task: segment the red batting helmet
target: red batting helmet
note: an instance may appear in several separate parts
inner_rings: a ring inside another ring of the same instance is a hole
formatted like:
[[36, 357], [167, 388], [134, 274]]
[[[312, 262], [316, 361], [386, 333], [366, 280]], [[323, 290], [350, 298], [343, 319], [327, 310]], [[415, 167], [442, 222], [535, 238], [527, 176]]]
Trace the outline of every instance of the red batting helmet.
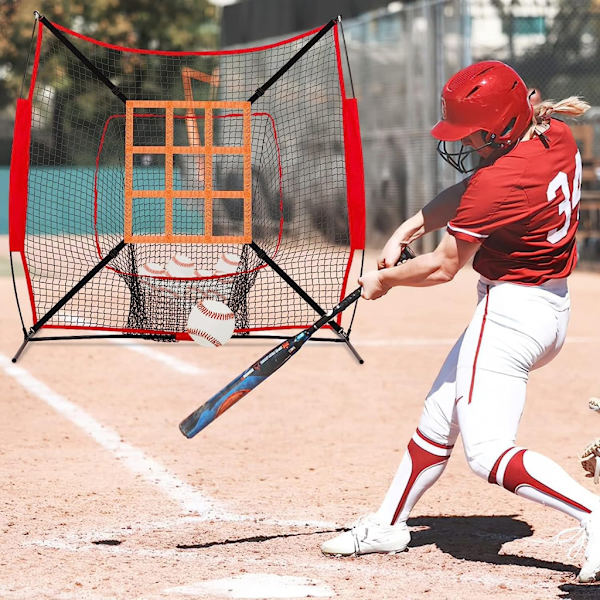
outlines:
[[472, 65], [456, 73], [445, 85], [441, 95], [442, 105], [442, 118], [431, 130], [432, 135], [439, 140], [448, 141], [457, 141], [477, 131], [482, 130], [488, 133], [488, 141], [497, 146], [507, 146], [516, 143], [525, 132], [531, 121], [533, 114], [533, 109], [529, 101], [527, 88], [519, 75], [509, 66], [499, 61], [484, 61]]

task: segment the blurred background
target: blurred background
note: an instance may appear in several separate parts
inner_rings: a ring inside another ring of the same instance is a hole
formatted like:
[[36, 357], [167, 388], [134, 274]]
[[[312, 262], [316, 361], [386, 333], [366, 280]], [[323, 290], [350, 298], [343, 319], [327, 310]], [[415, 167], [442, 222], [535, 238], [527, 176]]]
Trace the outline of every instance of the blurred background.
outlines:
[[[439, 190], [457, 180], [457, 174], [438, 157], [429, 129], [439, 119], [439, 93], [445, 81], [455, 72], [469, 63], [490, 58], [506, 61], [520, 73], [529, 87], [538, 89], [543, 99], [582, 95], [593, 108], [572, 127], [582, 154], [584, 170], [579, 232], [580, 268], [598, 268], [600, 264], [600, 0], [417, 0], [413, 1], [355, 0], [170, 0], [165, 5], [152, 0], [37, 0], [0, 0], [0, 235], [8, 232], [8, 185], [15, 102], [20, 95], [31, 43], [34, 9], [58, 24], [103, 41], [129, 47], [190, 51], [258, 46], [323, 24], [341, 14], [354, 91], [359, 101], [367, 194], [367, 246], [379, 246], [398, 224], [434, 196]], [[54, 94], [69, 94], [69, 82], [58, 78], [48, 86]], [[433, 235], [423, 241], [422, 251], [432, 247], [438, 239]], [[87, 158], [64, 156], [65, 164], [79, 164]], [[60, 129], [69, 130], [70, 123], [60, 123]], [[53, 136], [64, 135], [55, 129]]]

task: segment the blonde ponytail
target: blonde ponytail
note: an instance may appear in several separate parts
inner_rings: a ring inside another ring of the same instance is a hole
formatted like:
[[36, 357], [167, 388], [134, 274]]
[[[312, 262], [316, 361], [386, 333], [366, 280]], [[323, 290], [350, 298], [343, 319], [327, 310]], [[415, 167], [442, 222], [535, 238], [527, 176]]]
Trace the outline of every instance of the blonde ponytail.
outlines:
[[531, 125], [523, 139], [529, 139], [535, 135], [540, 136], [548, 129], [550, 119], [553, 114], [558, 114], [567, 115], [573, 117], [578, 117], [584, 114], [591, 106], [579, 96], [571, 96], [560, 101], [548, 100], [544, 100], [538, 104], [534, 105], [534, 113]]
[[550, 100], [545, 100], [534, 106], [534, 116], [533, 121], [536, 124], [549, 120], [552, 114], [556, 113], [568, 115], [574, 117], [582, 116], [590, 107], [588, 103], [578, 96], [571, 96], [557, 102]]

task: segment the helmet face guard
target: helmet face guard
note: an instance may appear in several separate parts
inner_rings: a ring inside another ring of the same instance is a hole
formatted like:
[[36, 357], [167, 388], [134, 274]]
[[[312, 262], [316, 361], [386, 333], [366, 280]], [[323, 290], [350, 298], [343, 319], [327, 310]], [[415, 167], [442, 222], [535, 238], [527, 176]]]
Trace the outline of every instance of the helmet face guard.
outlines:
[[[456, 73], [446, 84], [442, 92], [442, 118], [431, 130], [432, 135], [439, 140], [438, 151], [446, 161], [461, 172], [468, 172], [474, 169], [466, 170], [465, 161], [472, 153], [487, 147], [510, 149], [521, 139], [531, 122], [533, 115], [533, 108], [530, 103], [527, 88], [521, 78], [510, 66], [498, 61], [484, 61], [470, 66]], [[468, 150], [463, 146], [459, 152], [450, 152], [444, 142], [460, 141], [478, 131], [484, 131], [487, 143], [478, 148]]]
[[468, 169], [466, 162], [475, 153], [486, 147], [495, 146], [492, 141], [487, 142], [481, 146], [474, 148], [469, 148], [461, 144], [458, 152], [453, 152], [447, 148], [448, 141], [440, 140], [437, 146], [437, 151], [444, 161], [445, 161], [462, 174], [466, 174], [475, 170], [478, 166], [474, 166]]

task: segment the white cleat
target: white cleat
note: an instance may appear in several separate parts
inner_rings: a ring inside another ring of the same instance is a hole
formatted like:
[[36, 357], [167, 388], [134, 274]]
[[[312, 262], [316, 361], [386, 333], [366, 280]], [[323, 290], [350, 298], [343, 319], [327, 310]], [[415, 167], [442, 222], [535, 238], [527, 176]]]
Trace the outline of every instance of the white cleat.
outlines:
[[587, 537], [587, 544], [585, 554], [585, 561], [579, 573], [578, 580], [584, 583], [593, 582], [600, 579], [600, 508], [592, 512], [585, 526], [585, 530]]
[[405, 522], [395, 525], [382, 525], [374, 514], [370, 514], [363, 517], [349, 530], [326, 542], [321, 545], [321, 550], [325, 555], [342, 556], [356, 556], [371, 553], [385, 553], [392, 554], [404, 551], [410, 542], [410, 533]]

